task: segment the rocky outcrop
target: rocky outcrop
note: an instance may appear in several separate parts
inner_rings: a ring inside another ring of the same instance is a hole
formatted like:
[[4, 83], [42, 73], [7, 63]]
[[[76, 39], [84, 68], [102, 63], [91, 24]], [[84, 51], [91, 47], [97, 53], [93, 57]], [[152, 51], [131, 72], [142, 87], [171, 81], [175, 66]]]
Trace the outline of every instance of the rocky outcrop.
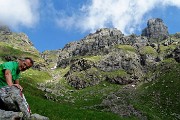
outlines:
[[111, 71], [120, 69], [124, 69], [125, 70], [129, 73], [133, 73], [132, 71], [138, 68], [142, 68], [140, 66], [140, 59], [138, 55], [134, 52], [130, 52], [119, 49], [114, 49], [113, 51], [106, 55], [101, 60], [98, 64], [97, 67], [104, 71]]
[[7, 44], [11, 46], [15, 49], [17, 49], [25, 52], [29, 52], [33, 54], [39, 55], [39, 51], [35, 48], [33, 44], [29, 39], [27, 35], [23, 33], [15, 33], [11, 32], [7, 27], [7, 30], [3, 28], [4, 29], [0, 30], [0, 42], [2, 42]]
[[124, 36], [121, 32], [121, 31], [114, 28], [113, 29], [103, 28], [98, 30], [95, 33], [91, 34], [90, 34], [83, 39], [79, 41], [72, 42], [68, 44], [66, 44], [64, 48], [63, 47], [61, 54], [59, 55], [58, 62], [59, 60], [58, 65], [61, 64], [62, 64], [61, 61], [70, 57], [77, 56], [93, 55], [106, 54], [108, 53], [109, 48], [115, 45], [120, 44], [127, 44], [129, 43], [128, 39], [127, 39], [122, 36]]
[[174, 33], [176, 34], [174, 35], [176, 39], [180, 38], [180, 32], [176, 32], [178, 33]]
[[12, 33], [8, 26], [6, 26], [0, 25], [0, 34], [11, 34]]
[[176, 62], [180, 63], [180, 46], [178, 46], [171, 52], [171, 54], [166, 56], [169, 58], [173, 58], [177, 61]]
[[174, 55], [173, 56], [176, 61], [180, 63], [180, 46], [177, 46], [179, 47], [175, 47], [177, 48], [173, 51]]
[[[179, 44], [177, 40], [175, 41], [167, 39], [169, 36], [167, 28], [164, 24], [162, 20], [158, 18], [154, 19], [150, 19], [147, 24], [147, 28], [143, 30], [142, 36], [138, 36], [134, 34], [128, 35], [129, 36], [124, 36], [121, 31], [114, 28], [113, 29], [107, 28], [103, 28], [98, 30], [94, 33], [88, 35], [79, 41], [72, 42], [68, 44], [61, 50], [59, 50], [59, 55], [57, 65], [57, 67], [66, 68], [68, 65], [71, 68], [67, 76], [64, 76], [70, 85], [76, 88], [82, 88], [93, 85], [93, 79], [95, 78], [93, 75], [92, 79], [87, 75], [87, 71], [90, 71], [90, 69], [82, 70], [75, 69], [75, 71], [72, 70], [72, 65], [79, 63], [76, 61], [82, 61], [78, 58], [82, 58], [88, 56], [102, 56], [100, 61], [94, 63], [94, 66], [90, 67], [100, 71], [97, 76], [102, 76], [103, 80], [106, 80], [112, 83], [123, 84], [127, 84], [141, 80], [142, 76], [148, 71], [152, 68], [155, 68], [158, 64], [160, 62], [166, 58], [164, 57], [168, 54], [164, 51], [160, 51], [167, 48], [163, 47], [164, 46], [168, 46], [177, 42], [176, 46]], [[120, 75], [116, 75], [117, 71], [121, 72], [124, 71], [126, 75], [124, 76]], [[178, 60], [177, 54], [173, 53], [177, 60]], [[107, 71], [106, 75], [103, 74]], [[81, 77], [85, 75], [87, 77]], [[79, 71], [79, 73], [74, 72]], [[93, 73], [88, 73], [89, 75]], [[90, 80], [91, 82], [86, 82]], [[134, 50], [127, 50], [132, 49]]]
[[142, 36], [146, 36], [147, 37], [151, 40], [155, 39], [156, 42], [159, 42], [167, 38], [168, 38], [169, 35], [168, 30], [168, 29], [163, 22], [163, 20], [159, 18], [155, 18], [157, 19], [152, 19], [148, 20], [147, 27], [148, 28], [145, 28], [142, 32]]
[[142, 68], [140, 62], [140, 57], [134, 52], [129, 52], [122, 50], [118, 49], [114, 49], [108, 54], [103, 57], [100, 61], [96, 63], [83, 59], [77, 59], [72, 60], [70, 64], [70, 69], [65, 76], [66, 79], [70, 85], [78, 89], [83, 88], [90, 86], [95, 85], [102, 81], [106, 80], [112, 83], [121, 84], [123, 85], [128, 84], [133, 82], [137, 82], [142, 76], [143, 75]]
[[41, 53], [41, 57], [45, 60], [49, 68], [53, 69], [57, 68], [58, 56], [59, 58], [60, 52], [62, 50], [53, 50], [49, 51], [51, 50], [47, 50]]
[[109, 72], [111, 72], [106, 74], [111, 74], [112, 71], [122, 70], [126, 72], [126, 75], [124, 76], [115, 76], [111, 78], [107, 77], [108, 81], [112, 82], [113, 83], [124, 84], [128, 84], [134, 82], [132, 81], [136, 81], [141, 78], [143, 74], [142, 69], [141, 62], [140, 64], [140, 59], [139, 55], [138, 55], [134, 52], [130, 52], [122, 50], [118, 50], [118, 49], [110, 53], [104, 56], [104, 57], [97, 65], [97, 67], [103, 71]]
[[63, 49], [59, 51], [59, 54], [57, 66], [60, 67], [66, 67], [69, 63], [71, 59], [71, 57], [78, 56], [80, 56], [105, 55], [109, 53], [111, 48], [117, 45], [122, 44], [128, 44], [132, 45], [137, 44], [134, 46], [143, 46], [147, 44], [147, 40], [145, 38], [141, 39], [142, 38], [135, 35], [125, 36], [124, 36], [121, 31], [116, 29], [116, 28], [111, 29], [109, 28], [103, 28], [98, 30], [94, 33], [92, 34], [90, 34], [83, 39], [79, 41], [72, 42], [66, 45]]
[[65, 76], [67, 81], [69, 84], [77, 89], [81, 89], [86, 87], [95, 85], [97, 84], [104, 79], [100, 71], [95, 68], [94, 66], [95, 66], [93, 62], [82, 59], [79, 60], [75, 61], [73, 61], [75, 62], [71, 64], [70, 69], [66, 74]]

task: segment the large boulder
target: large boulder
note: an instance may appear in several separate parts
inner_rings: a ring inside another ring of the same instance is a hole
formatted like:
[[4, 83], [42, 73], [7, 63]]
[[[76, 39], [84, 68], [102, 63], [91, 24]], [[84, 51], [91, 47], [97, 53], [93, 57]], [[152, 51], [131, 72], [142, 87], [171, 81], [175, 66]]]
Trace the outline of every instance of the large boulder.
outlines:
[[27, 103], [25, 98], [21, 91], [17, 87], [13, 86], [9, 87], [10, 86], [7, 86], [0, 89], [0, 120], [15, 120], [19, 119], [36, 120], [49, 120], [49, 118], [36, 114], [31, 114], [31, 112], [28, 104]]

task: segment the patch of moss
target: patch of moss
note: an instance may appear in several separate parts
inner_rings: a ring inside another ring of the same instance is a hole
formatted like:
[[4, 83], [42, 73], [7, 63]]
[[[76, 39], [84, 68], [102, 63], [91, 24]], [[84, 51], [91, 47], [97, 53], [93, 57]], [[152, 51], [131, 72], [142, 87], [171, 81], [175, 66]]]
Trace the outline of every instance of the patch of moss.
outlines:
[[115, 70], [113, 71], [108, 72], [104, 72], [102, 73], [110, 78], [119, 77], [124, 77], [128, 75], [126, 71], [124, 70]]
[[83, 59], [88, 60], [93, 62], [97, 62], [101, 60], [102, 58], [102, 56], [98, 56], [100, 55], [96, 56], [87, 56]]
[[157, 56], [157, 53], [155, 49], [150, 46], [147, 46], [143, 47], [140, 51], [140, 53], [144, 55], [145, 54], [156, 56]]
[[117, 45], [116, 47], [123, 50], [127, 51], [136, 52], [136, 51], [134, 47], [130, 45]]
[[170, 52], [176, 48], [176, 45], [170, 45], [166, 46], [160, 45], [160, 53], [166, 53]]

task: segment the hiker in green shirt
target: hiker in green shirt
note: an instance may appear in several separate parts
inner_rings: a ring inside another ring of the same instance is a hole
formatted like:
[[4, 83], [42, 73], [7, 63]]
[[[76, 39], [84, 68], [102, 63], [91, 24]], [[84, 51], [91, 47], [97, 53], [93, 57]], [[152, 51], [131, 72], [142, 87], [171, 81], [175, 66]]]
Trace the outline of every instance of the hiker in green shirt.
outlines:
[[8, 85], [8, 86], [12, 86], [13, 85], [20, 89], [22, 92], [22, 88], [19, 84], [19, 80], [18, 79], [20, 75], [20, 72], [23, 71], [27, 70], [28, 69], [33, 66], [33, 62], [34, 63], [32, 59], [30, 58], [26, 58], [22, 60], [14, 61], [6, 62], [2, 64], [0, 64], [0, 88], [1, 88]]
[[20, 72], [24, 71], [28, 69], [33, 66], [34, 61], [30, 58], [26, 58], [22, 60], [6, 62], [2, 64], [0, 64], [0, 120], [2, 119], [4, 120], [5, 118], [7, 119], [20, 120], [20, 119], [27, 120], [49, 120], [48, 118], [37, 114], [32, 114], [28, 103], [27, 102], [23, 93], [22, 92], [22, 88], [19, 84], [19, 80], [18, 79], [20, 75]]

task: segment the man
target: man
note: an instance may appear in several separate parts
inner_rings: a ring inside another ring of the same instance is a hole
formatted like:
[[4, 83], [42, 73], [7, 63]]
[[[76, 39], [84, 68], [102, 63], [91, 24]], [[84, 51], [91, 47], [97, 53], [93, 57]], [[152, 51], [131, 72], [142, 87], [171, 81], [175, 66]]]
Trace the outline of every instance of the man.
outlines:
[[26, 58], [22, 60], [16, 61], [18, 62], [14, 61], [6, 62], [0, 65], [0, 88], [1, 88], [8, 85], [8, 86], [12, 86], [13, 85], [20, 89], [22, 92], [22, 87], [20, 86], [18, 78], [19, 78], [21, 70], [22, 71], [24, 71], [28, 69], [33, 66], [34, 63], [32, 59], [27, 57], [28, 58]]
[[23, 88], [21, 86], [18, 79], [20, 76], [20, 72], [24, 71], [28, 69], [33, 66], [34, 63], [32, 59], [27, 57], [27, 58], [16, 61], [4, 62], [6, 63], [0, 64], [0, 109], [5, 109], [3, 110], [11, 111], [22, 112], [24, 117], [26, 118], [30, 117], [30, 112], [29, 105], [28, 105], [24, 96], [21, 92]]

